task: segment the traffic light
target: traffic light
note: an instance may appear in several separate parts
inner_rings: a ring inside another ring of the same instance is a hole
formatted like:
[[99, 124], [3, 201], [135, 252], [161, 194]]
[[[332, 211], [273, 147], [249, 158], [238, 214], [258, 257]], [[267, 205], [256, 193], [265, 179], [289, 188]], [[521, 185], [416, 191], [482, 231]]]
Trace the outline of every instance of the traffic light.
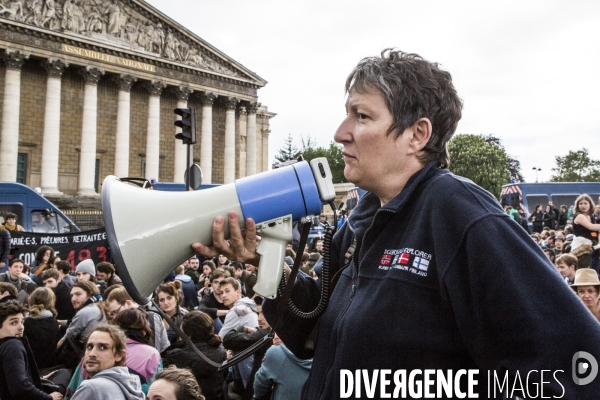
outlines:
[[174, 125], [178, 127], [182, 128], [182, 132], [175, 135], [176, 139], [182, 140], [183, 144], [189, 145], [196, 143], [196, 112], [195, 108], [178, 108], [174, 110], [174, 113], [182, 117], [182, 119], [175, 121]]

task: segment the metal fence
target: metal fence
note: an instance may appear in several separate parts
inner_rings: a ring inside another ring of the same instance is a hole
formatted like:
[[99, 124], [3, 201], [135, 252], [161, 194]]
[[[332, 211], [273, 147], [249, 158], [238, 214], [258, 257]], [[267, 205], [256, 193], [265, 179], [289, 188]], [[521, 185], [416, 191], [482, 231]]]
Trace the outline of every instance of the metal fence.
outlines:
[[63, 210], [64, 214], [73, 221], [73, 223], [79, 227], [83, 231], [95, 229], [99, 228], [104, 227], [104, 223], [103, 214], [101, 210]]

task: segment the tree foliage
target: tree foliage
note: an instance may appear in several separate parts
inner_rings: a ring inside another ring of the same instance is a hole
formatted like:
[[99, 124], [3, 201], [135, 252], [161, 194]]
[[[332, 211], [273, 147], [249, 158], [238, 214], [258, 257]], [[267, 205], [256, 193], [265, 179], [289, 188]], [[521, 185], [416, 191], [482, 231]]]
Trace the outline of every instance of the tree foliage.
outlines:
[[334, 183], [342, 183], [347, 182], [343, 173], [345, 165], [343, 159], [341, 147], [333, 142], [330, 143], [328, 147], [317, 147], [315, 140], [308, 135], [307, 138], [301, 137], [301, 149], [299, 150], [294, 146], [292, 137], [289, 135], [285, 142], [284, 148], [280, 149], [278, 154], [275, 158], [276, 162], [283, 162], [298, 158], [299, 155], [302, 155], [304, 159], [309, 161], [315, 158], [322, 157], [327, 158], [332, 174], [332, 179]]
[[589, 155], [589, 151], [585, 148], [581, 150], [575, 151], [569, 151], [567, 155], [563, 157], [559, 156], [555, 156], [556, 167], [551, 169], [554, 173], [550, 180], [552, 182], [576, 182], [581, 181], [592, 182], [596, 182], [600, 181], [600, 161], [591, 159]]
[[499, 139], [489, 140], [485, 136], [468, 134], [461, 134], [454, 137], [449, 143], [448, 148], [450, 155], [451, 162], [449, 167], [450, 171], [456, 174], [470, 179], [477, 184], [492, 193], [495, 197], [499, 197], [502, 185], [509, 183], [509, 158], [504, 149], [499, 143]]
[[290, 133], [285, 141], [283, 148], [279, 149], [278, 153], [275, 157], [275, 163], [282, 163], [291, 160], [295, 159], [299, 156], [300, 152], [297, 147], [293, 146], [293, 139]]
[[[525, 182], [524, 178], [521, 171], [520, 161], [514, 158], [507, 154], [508, 159], [508, 163], [509, 181], [521, 182]], [[504, 147], [501, 143], [500, 139], [491, 135], [479, 135], [488, 143], [493, 143], [500, 147], [504, 149]]]

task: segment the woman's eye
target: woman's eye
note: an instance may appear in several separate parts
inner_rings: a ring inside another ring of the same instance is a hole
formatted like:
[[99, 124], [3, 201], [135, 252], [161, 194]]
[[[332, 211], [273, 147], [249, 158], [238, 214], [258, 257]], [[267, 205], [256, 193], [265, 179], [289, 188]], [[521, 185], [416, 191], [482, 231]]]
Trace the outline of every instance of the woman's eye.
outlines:
[[357, 115], [358, 115], [359, 120], [364, 120], [368, 118], [368, 116], [362, 113], [358, 113]]

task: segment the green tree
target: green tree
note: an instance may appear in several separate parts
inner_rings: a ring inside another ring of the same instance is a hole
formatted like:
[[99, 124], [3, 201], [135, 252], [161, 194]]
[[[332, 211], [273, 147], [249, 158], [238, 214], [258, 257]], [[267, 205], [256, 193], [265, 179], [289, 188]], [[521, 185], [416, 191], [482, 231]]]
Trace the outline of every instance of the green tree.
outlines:
[[585, 148], [581, 150], [575, 151], [569, 151], [567, 155], [563, 157], [559, 156], [555, 156], [556, 167], [551, 169], [554, 173], [550, 180], [552, 182], [577, 182], [582, 180], [588, 182], [595, 182], [600, 181], [600, 161], [591, 159], [589, 155], [589, 151]]
[[502, 185], [509, 183], [509, 173], [508, 169], [509, 163], [508, 157], [503, 147], [494, 141], [489, 141], [481, 135], [461, 134], [454, 137], [449, 143], [448, 148], [450, 155], [451, 162], [449, 167], [450, 171], [456, 174], [470, 179], [477, 184], [492, 193], [495, 197], [499, 197]]
[[296, 159], [301, 155], [305, 160], [309, 161], [315, 158], [322, 157], [327, 158], [332, 174], [332, 179], [334, 183], [343, 183], [347, 182], [343, 173], [345, 165], [343, 159], [341, 147], [332, 141], [328, 147], [318, 147], [315, 140], [308, 135], [305, 138], [301, 136], [301, 151], [294, 145], [292, 136], [289, 133], [284, 146], [275, 157], [275, 162], [279, 163], [291, 160]]
[[344, 176], [344, 172], [345, 164], [343, 159], [341, 147], [332, 141], [327, 148], [320, 147], [314, 148], [303, 148], [302, 153], [304, 159], [309, 160], [319, 157], [326, 157], [332, 173], [332, 179], [334, 183], [343, 183], [348, 182]]
[[[520, 161], [514, 158], [507, 154], [508, 160], [508, 164], [509, 180], [519, 182], [525, 182], [524, 178], [521, 171]], [[491, 135], [480, 135], [486, 142], [490, 143], [494, 143], [504, 149], [504, 147], [501, 143], [500, 139], [495, 137]]]
[[300, 155], [300, 151], [293, 144], [293, 139], [290, 133], [285, 141], [283, 148], [279, 149], [278, 153], [275, 157], [275, 163], [282, 163], [291, 160], [296, 159]]

